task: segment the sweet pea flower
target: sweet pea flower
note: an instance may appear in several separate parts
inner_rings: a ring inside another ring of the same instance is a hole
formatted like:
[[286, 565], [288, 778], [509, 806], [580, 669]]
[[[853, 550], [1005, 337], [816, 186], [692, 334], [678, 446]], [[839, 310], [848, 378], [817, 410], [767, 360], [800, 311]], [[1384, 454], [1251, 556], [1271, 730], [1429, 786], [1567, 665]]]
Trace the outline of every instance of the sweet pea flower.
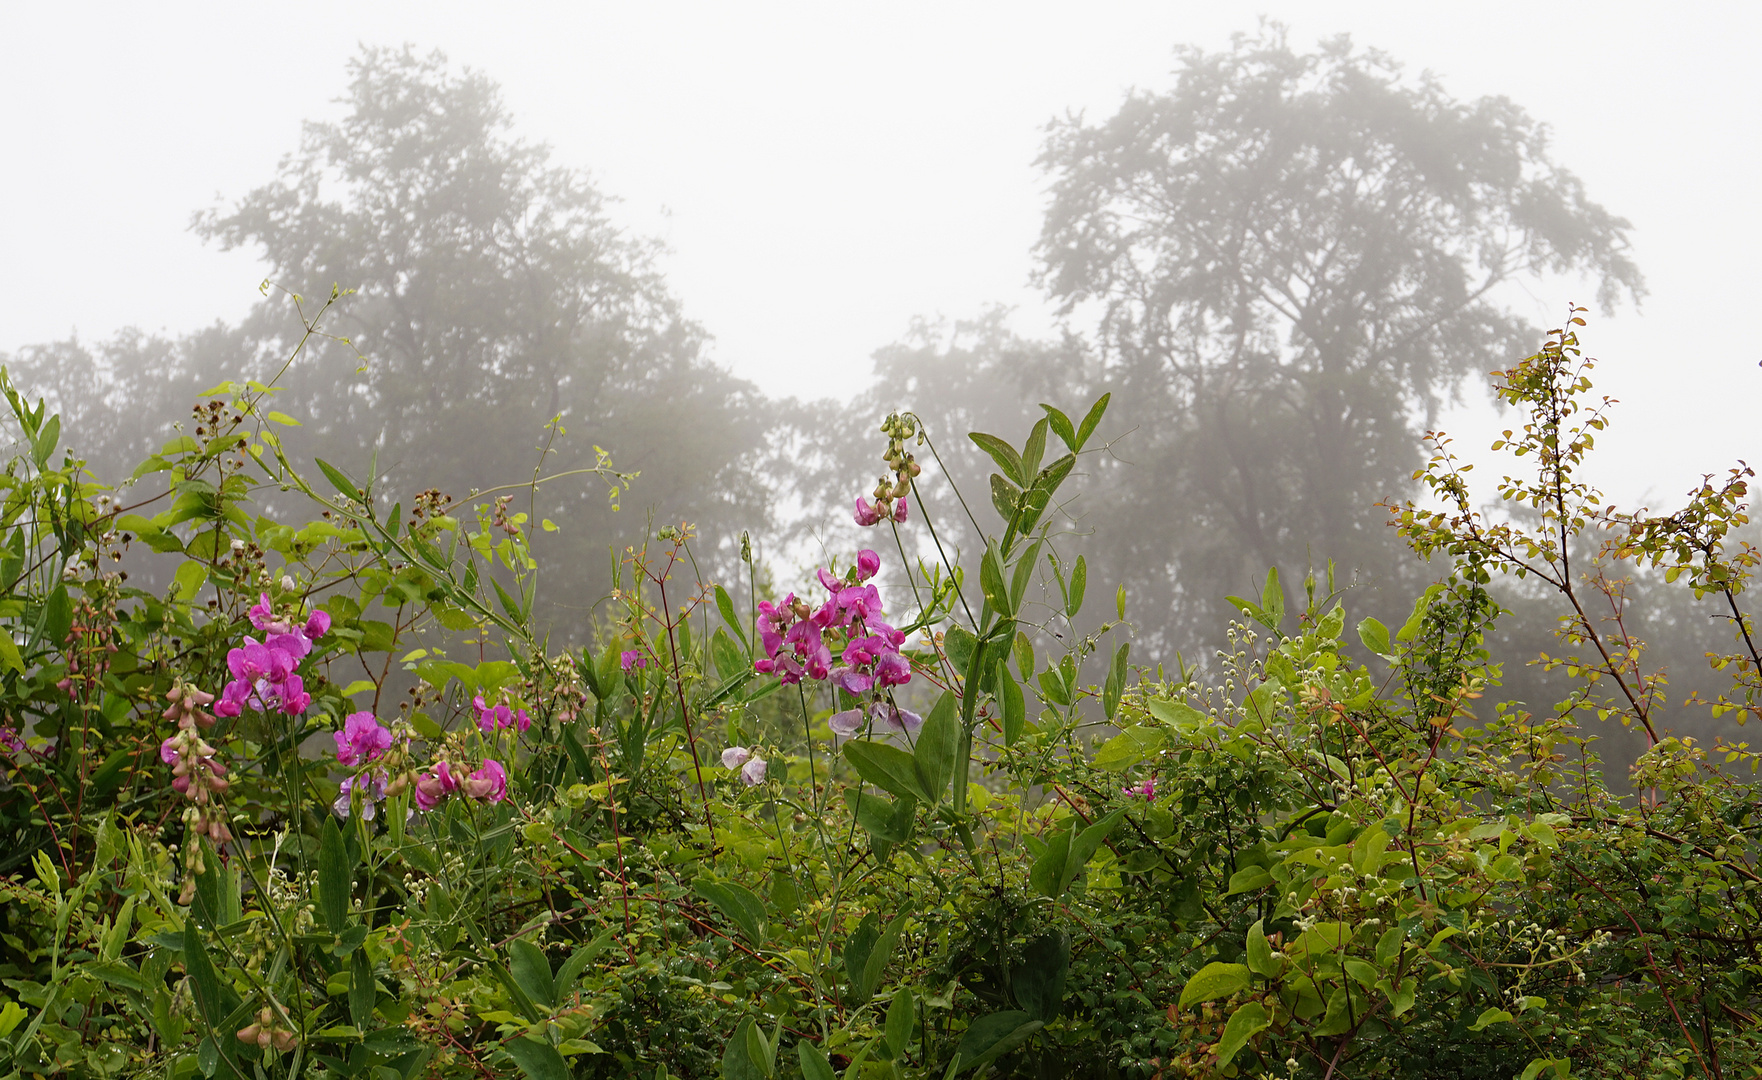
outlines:
[[624, 650], [620, 654], [620, 665], [622, 670], [627, 672], [634, 668], [643, 668], [648, 666], [648, 660], [641, 650]]
[[895, 500], [892, 517], [895, 523], [902, 523], [906, 522], [908, 514], [907, 507], [907, 499], [903, 496]]
[[903, 733], [914, 737], [922, 727], [924, 720], [920, 715], [890, 704], [883, 704], [876, 708], [877, 719], [884, 727], [896, 733]]
[[872, 676], [857, 671], [845, 665], [840, 665], [831, 671], [830, 680], [836, 687], [853, 696], [859, 696], [870, 689], [874, 681]]
[[882, 516], [878, 508], [870, 504], [865, 498], [858, 496], [855, 503], [855, 507], [853, 516], [856, 524], [866, 527], [876, 525], [882, 520]]
[[302, 629], [303, 635], [310, 641], [314, 642], [329, 631], [331, 624], [331, 616], [326, 612], [316, 608], [309, 616]]
[[1132, 797], [1141, 797], [1148, 801], [1155, 801], [1155, 782], [1154, 777], [1148, 777], [1140, 784], [1128, 786], [1121, 789], [1122, 794]]
[[859, 709], [852, 709], [834, 713], [828, 720], [829, 727], [836, 735], [849, 738], [862, 729], [865, 721], [863, 710]]
[[858, 552], [856, 560], [858, 581], [867, 581], [878, 573], [880, 566], [880, 558], [874, 550], [864, 549]]
[[457, 779], [453, 776], [448, 762], [443, 760], [436, 763], [431, 772], [418, 778], [413, 787], [413, 796], [418, 808], [426, 812], [432, 810], [448, 795], [458, 790], [459, 784]]
[[332, 805], [333, 813], [346, 820], [350, 815], [355, 796], [358, 792], [362, 802], [359, 814], [363, 820], [370, 821], [375, 819], [377, 812], [377, 803], [385, 797], [387, 785], [386, 778], [382, 773], [359, 777], [344, 777], [339, 787], [339, 795]]
[[749, 787], [756, 786], [766, 779], [767, 765], [766, 760], [760, 757], [753, 756], [740, 768], [740, 775], [743, 782]]
[[743, 746], [730, 746], [721, 753], [721, 762], [724, 768], [731, 770], [739, 769], [753, 756], [752, 752]]
[[362, 762], [372, 761], [391, 748], [392, 734], [390, 730], [382, 726], [372, 712], [360, 711], [349, 715], [345, 720], [343, 730], [333, 733], [338, 763], [345, 766], [352, 766]]
[[507, 774], [500, 762], [493, 759], [484, 759], [481, 767], [459, 783], [459, 787], [463, 794], [471, 798], [484, 799], [492, 803], [501, 802], [506, 796]]

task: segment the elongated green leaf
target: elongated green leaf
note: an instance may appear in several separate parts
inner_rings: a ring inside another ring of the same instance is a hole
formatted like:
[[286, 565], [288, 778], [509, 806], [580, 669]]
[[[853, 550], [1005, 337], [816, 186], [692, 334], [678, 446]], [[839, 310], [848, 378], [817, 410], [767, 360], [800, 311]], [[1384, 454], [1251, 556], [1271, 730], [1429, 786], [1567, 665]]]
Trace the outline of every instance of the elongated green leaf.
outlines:
[[1247, 965], [1254, 973], [1267, 978], [1276, 978], [1283, 969], [1283, 959], [1273, 953], [1270, 943], [1263, 930], [1261, 921], [1257, 921], [1250, 928], [1246, 936], [1245, 949]]
[[1114, 717], [1126, 683], [1130, 643], [1124, 643], [1116, 650], [1105, 685], [1103, 697], [1104, 714], [1110, 721]]
[[1060, 930], [1052, 930], [1031, 941], [1023, 950], [1023, 963], [1013, 974], [1011, 989], [1018, 1004], [1033, 1018], [1049, 1022], [1058, 1015], [1063, 998], [1070, 957], [1070, 943], [1068, 935]]
[[321, 459], [314, 458], [315, 462], [337, 491], [349, 501], [354, 502], [361, 502], [360, 488], [345, 473]]
[[613, 938], [616, 930], [608, 929], [589, 942], [576, 949], [557, 972], [553, 984], [552, 1001], [559, 1004], [566, 1001], [580, 975]]
[[1014, 615], [1009, 600], [1009, 593], [1002, 570], [1001, 559], [995, 542], [990, 542], [981, 563], [980, 582], [983, 594], [993, 610], [1007, 617]]
[[766, 937], [766, 910], [763, 900], [746, 887], [730, 882], [718, 882], [705, 878], [694, 880], [693, 887], [697, 893], [710, 901], [754, 943], [761, 943]]
[[522, 1036], [505, 1042], [502, 1048], [514, 1062], [523, 1075], [533, 1080], [570, 1080], [572, 1073], [567, 1063], [558, 1050], [548, 1044], [529, 1037]]
[[1091, 407], [1084, 419], [1077, 429], [1076, 445], [1075, 450], [1081, 450], [1099, 424], [1105, 413], [1111, 398], [1111, 392], [1102, 395]]
[[1086, 562], [1083, 556], [1079, 555], [1071, 571], [1070, 581], [1066, 611], [1067, 617], [1074, 618], [1082, 606], [1086, 589]]
[[910, 839], [917, 801], [910, 797], [904, 797], [897, 803], [880, 796], [863, 791], [859, 786], [845, 789], [844, 798], [859, 826], [876, 838], [891, 843], [902, 843]]
[[335, 817], [327, 814], [321, 834], [318, 862], [318, 912], [326, 927], [333, 934], [340, 934], [347, 923], [354, 865], [349, 857], [346, 843], [337, 825]]
[[960, 1060], [958, 1071], [962, 1073], [983, 1068], [999, 1057], [1016, 1049], [1043, 1026], [1043, 1022], [1029, 1017], [1027, 1013], [1017, 1010], [1010, 1010], [979, 1017], [971, 1023], [957, 1047], [957, 1055]]
[[743, 648], [750, 651], [749, 639], [742, 621], [738, 616], [731, 598], [724, 587], [718, 584], [714, 590], [716, 605], [719, 613], [727, 626], [738, 638]]
[[196, 1004], [204, 1019], [211, 1028], [219, 1027], [241, 1003], [231, 984], [223, 981], [214, 967], [195, 919], [186, 920], [183, 938], [183, 958]]
[[359, 1030], [366, 1030], [374, 1026], [371, 1021], [377, 993], [377, 988], [372, 972], [372, 964], [366, 948], [358, 948], [352, 953], [350, 980], [348, 994], [348, 1004], [351, 1021]]
[[935, 704], [918, 734], [913, 756], [918, 781], [924, 793], [930, 797], [926, 801], [932, 805], [940, 800], [955, 770], [960, 735], [958, 714], [959, 704], [952, 692], [945, 691]]
[[1077, 875], [1102, 844], [1106, 838], [1124, 817], [1125, 809], [1120, 808], [1090, 825], [1072, 839], [1055, 898], [1067, 891]]
[[796, 1052], [804, 1080], [836, 1080], [836, 1075], [830, 1062], [825, 1053], [816, 1045], [803, 1038], [796, 1043]]
[[1075, 451], [1079, 449], [1076, 438], [1075, 430], [1069, 418], [1060, 410], [1048, 404], [1041, 403], [1039, 407], [1045, 412], [1051, 429], [1070, 450]]
[[863, 740], [853, 740], [844, 744], [843, 753], [862, 779], [896, 796], [913, 798], [928, 805], [936, 801], [924, 790], [918, 775], [915, 761], [912, 755], [887, 744]]
[[885, 1016], [884, 1029], [884, 1044], [888, 1052], [886, 1060], [894, 1060], [904, 1055], [909, 1048], [916, 1020], [915, 997], [909, 988], [900, 988], [894, 995]]
[[996, 436], [972, 431], [968, 436], [978, 447], [989, 455], [1006, 476], [1025, 486], [1027, 482], [1022, 476], [1022, 461], [1017, 451], [1004, 440]]
[[544, 950], [526, 939], [517, 939], [509, 943], [509, 970], [514, 979], [534, 1002], [547, 1008], [554, 1008], [556, 1004], [554, 977]]
[[1270, 1026], [1272, 1020], [1264, 1005], [1259, 1002], [1248, 1002], [1237, 1009], [1231, 1016], [1217, 1045], [1218, 1063], [1220, 1067], [1227, 1066], [1252, 1036]]
[[1278, 570], [1276, 566], [1269, 569], [1264, 587], [1260, 605], [1269, 620], [1268, 627], [1276, 630], [1282, 621], [1286, 609], [1285, 596], [1279, 577]]
[[1067, 829], [1058, 832], [1047, 841], [1046, 848], [1036, 858], [1030, 869], [1030, 886], [1042, 895], [1056, 898], [1060, 890], [1060, 884], [1064, 877], [1064, 869], [1069, 856], [1071, 832]]
[[989, 480], [990, 496], [994, 507], [1002, 520], [1006, 525], [1015, 519], [1020, 508], [1021, 492], [1016, 486], [1000, 474], [992, 473]]
[[1250, 986], [1250, 971], [1245, 965], [1215, 961], [1206, 965], [1189, 980], [1180, 995], [1179, 1008], [1185, 1008], [1193, 1004], [1226, 998]]
[[33, 441], [32, 450], [33, 461], [39, 470], [45, 468], [49, 459], [53, 454], [59, 442], [60, 428], [59, 414], [51, 415]]
[[1006, 746], [1013, 746], [1021, 734], [1025, 724], [1025, 697], [1021, 688], [1006, 666], [999, 666], [1000, 684], [998, 688], [1003, 739]]
[[1025, 486], [1037, 477], [1045, 451], [1048, 420], [1044, 418], [1034, 424], [1021, 452], [1021, 468], [1020, 475]]
[[847, 977], [853, 992], [862, 985], [869, 956], [880, 936], [879, 915], [873, 911], [864, 916], [845, 944], [842, 955]]
[[1184, 731], [1192, 731], [1210, 722], [1209, 716], [1184, 702], [1170, 699], [1151, 699], [1146, 701], [1147, 708], [1153, 716]]
[[902, 912], [883, 929], [868, 953], [864, 964], [861, 985], [857, 988], [859, 1002], [868, 1000], [880, 984], [883, 975], [897, 948], [908, 914]]
[[751, 670], [744, 643], [737, 647], [724, 628], [718, 628], [711, 639], [711, 656], [718, 675], [725, 680], [732, 679]]
[[1010, 608], [1012, 612], [1019, 611], [1036, 566], [1042, 543], [1037, 541], [1017, 557], [1010, 583]]

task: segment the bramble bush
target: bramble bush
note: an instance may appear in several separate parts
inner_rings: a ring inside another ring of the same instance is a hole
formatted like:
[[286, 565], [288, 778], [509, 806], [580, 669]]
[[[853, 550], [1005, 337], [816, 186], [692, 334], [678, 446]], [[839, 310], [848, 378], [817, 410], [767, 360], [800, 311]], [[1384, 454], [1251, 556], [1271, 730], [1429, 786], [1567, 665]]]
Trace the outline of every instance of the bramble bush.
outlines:
[[[274, 380], [216, 387], [157, 455], [112, 487], [60, 449], [59, 420], [0, 377], [21, 442], [4, 475], [3, 737], [0, 1070], [9, 1075], [224, 1077], [961, 1077], [1728, 1077], [1760, 1075], [1757, 833], [1756, 756], [1742, 742], [1701, 746], [1657, 728], [1665, 686], [1623, 624], [1623, 566], [1723, 600], [1737, 646], [1711, 661], [1733, 687], [1709, 707], [1740, 723], [1761, 708], [1756, 628], [1742, 605], [1758, 552], [1742, 541], [1749, 469], [1704, 484], [1668, 516], [1613, 511], [1580, 474], [1608, 405], [1591, 403], [1576, 314], [1538, 353], [1495, 375], [1495, 390], [1523, 419], [1499, 444], [1534, 470], [1497, 486], [1506, 514], [1479, 510], [1445, 436], [1421, 479], [1434, 498], [1392, 509], [1414, 550], [1449, 562], [1400, 627], [1349, 618], [1330, 571], [1307, 576], [1294, 599], [1274, 570], [1205, 663], [1134, 661], [1123, 589], [1099, 622], [1067, 508], [1085, 456], [1101, 449], [1106, 396], [1077, 416], [1048, 405], [1021, 442], [971, 435], [995, 463], [984, 552], [945, 551], [935, 515], [953, 505], [916, 459], [932, 435], [908, 412], [883, 423], [885, 475], [852, 514], [877, 542], [833, 560], [798, 594], [766, 595], [745, 543], [746, 582], [701, 581], [688, 526], [662, 528], [615, 556], [618, 582], [591, 647], [556, 647], [530, 618], [540, 580], [517, 495], [548, 478], [464, 498], [380, 492], [370, 463], [296, 465], [280, 447]], [[1501, 613], [1484, 588], [1499, 573], [1539, 578], [1560, 596], [1559, 703], [1532, 711], [1497, 701], [1500, 673], [1482, 643]], [[1644, 730], [1649, 748], [1635, 762], [1600, 761], [1595, 733], [1610, 721]], [[603, 455], [593, 468], [616, 499], [630, 484]]]

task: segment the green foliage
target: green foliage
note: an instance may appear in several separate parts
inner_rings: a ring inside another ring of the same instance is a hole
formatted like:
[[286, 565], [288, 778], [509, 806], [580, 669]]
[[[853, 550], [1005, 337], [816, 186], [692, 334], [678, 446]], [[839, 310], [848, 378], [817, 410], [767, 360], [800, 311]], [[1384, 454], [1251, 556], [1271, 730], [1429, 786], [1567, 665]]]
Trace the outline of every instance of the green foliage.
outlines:
[[[1580, 408], [1589, 386], [1569, 331], [1499, 379], [1526, 426], [1502, 440], [1540, 469], [1500, 490], [1553, 524], [1542, 532], [1474, 509], [1462, 473], [1442, 454], [1429, 475], [1446, 508], [1400, 507], [1396, 519], [1416, 547], [1452, 557], [1453, 574], [1419, 594], [1402, 626], [1358, 620], [1366, 663], [1345, 651], [1348, 614], [1331, 578], [1267, 576], [1212, 667], [1134, 666], [1123, 621], [1080, 623], [1089, 571], [1052, 515], [1108, 406], [1098, 400], [1078, 424], [1049, 404], [1020, 441], [982, 436], [1000, 498], [977, 575], [929, 556], [880, 577], [913, 677], [892, 691], [924, 720], [839, 729], [852, 695], [813, 677], [785, 686], [753, 609], [759, 574], [733, 589], [697, 577], [689, 531], [668, 528], [626, 547], [595, 647], [555, 652], [533, 630], [538, 563], [506, 502], [397, 494], [336, 467], [296, 468], [263, 383], [229, 387], [148, 464], [169, 481], [164, 495], [128, 504], [59, 449], [55, 416], [0, 377], [20, 440], [3, 482], [0, 688], [7, 716], [0, 867], [0, 1069], [20, 1075], [226, 1077], [921, 1077], [1736, 1076], [1762, 1069], [1757, 795], [1725, 767], [1758, 762], [1742, 743], [1705, 748], [1665, 732], [1631, 765], [1633, 795], [1610, 791], [1591, 724], [1619, 717], [1651, 733], [1663, 684], [1644, 668], [1640, 643], [1590, 619], [1582, 599], [1620, 589], [1576, 568], [1574, 538], [1593, 536], [1728, 606], [1736, 651], [1712, 659], [1733, 685], [1712, 707], [1740, 719], [1753, 708], [1758, 661], [1743, 600], [1756, 554], [1733, 536], [1746, 523], [1744, 470], [1665, 517], [1604, 509], [1578, 475], [1603, 416]], [[1543, 658], [1564, 696], [1552, 713], [1488, 703], [1503, 677], [1486, 644], [1502, 612], [1487, 590], [1498, 573], [1524, 573], [1558, 589], [1568, 656]], [[321, 611], [330, 621], [298, 664], [311, 700], [277, 708], [243, 671], [243, 637], [282, 633]], [[889, 462], [927, 530], [941, 512], [902, 447], [928, 435], [915, 414], [889, 417]], [[364, 711], [385, 720], [386, 744], [344, 763]], [[242, 708], [208, 710], [204, 692], [232, 681]], [[131, 587], [124, 566], [158, 565], [162, 589]]]

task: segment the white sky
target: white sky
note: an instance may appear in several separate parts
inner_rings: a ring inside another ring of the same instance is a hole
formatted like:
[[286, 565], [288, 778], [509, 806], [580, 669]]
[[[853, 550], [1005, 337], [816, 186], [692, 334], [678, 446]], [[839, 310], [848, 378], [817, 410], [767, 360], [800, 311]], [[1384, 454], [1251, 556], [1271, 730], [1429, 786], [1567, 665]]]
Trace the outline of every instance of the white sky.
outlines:
[[[714, 357], [773, 393], [844, 396], [869, 381], [871, 351], [901, 335], [914, 314], [971, 315], [990, 301], [1016, 305], [1018, 328], [1039, 333], [1052, 321], [1028, 279], [1044, 196], [1033, 162], [1045, 121], [1072, 108], [1107, 116], [1129, 86], [1166, 87], [1177, 42], [1216, 48], [1264, 14], [1286, 21], [1299, 48], [1341, 31], [1440, 77], [1457, 97], [1505, 94], [1554, 127], [1556, 156], [1585, 179], [1592, 197], [1633, 221], [1636, 255], [1653, 291], [1644, 308], [1591, 322], [1588, 349], [1605, 361], [1599, 388], [1624, 400], [1602, 462], [1604, 485], [1619, 498], [1669, 499], [1702, 473], [1740, 456], [1762, 461], [1756, 437], [1762, 354], [1743, 315], [1762, 288], [1757, 188], [1762, 102], [1753, 85], [1762, 46], [1762, 5], [1515, 2], [1456, 4], [1297, 2], [760, 4], [428, 3], [6, 5], [9, 53], [0, 68], [5, 156], [0, 182], [0, 351], [77, 332], [95, 340], [127, 325], [178, 332], [243, 314], [264, 271], [249, 255], [208, 249], [186, 231], [190, 213], [264, 182], [298, 138], [301, 119], [332, 116], [356, 42], [433, 46], [501, 81], [521, 134], [553, 145], [559, 162], [589, 168], [631, 229], [669, 242], [668, 276], [690, 312], [715, 335]], [[1535, 287], [1530, 315], [1553, 326], [1567, 301], [1591, 295], [1581, 284]], [[1449, 420], [1464, 449], [1486, 445], [1492, 412], [1479, 407]]]

